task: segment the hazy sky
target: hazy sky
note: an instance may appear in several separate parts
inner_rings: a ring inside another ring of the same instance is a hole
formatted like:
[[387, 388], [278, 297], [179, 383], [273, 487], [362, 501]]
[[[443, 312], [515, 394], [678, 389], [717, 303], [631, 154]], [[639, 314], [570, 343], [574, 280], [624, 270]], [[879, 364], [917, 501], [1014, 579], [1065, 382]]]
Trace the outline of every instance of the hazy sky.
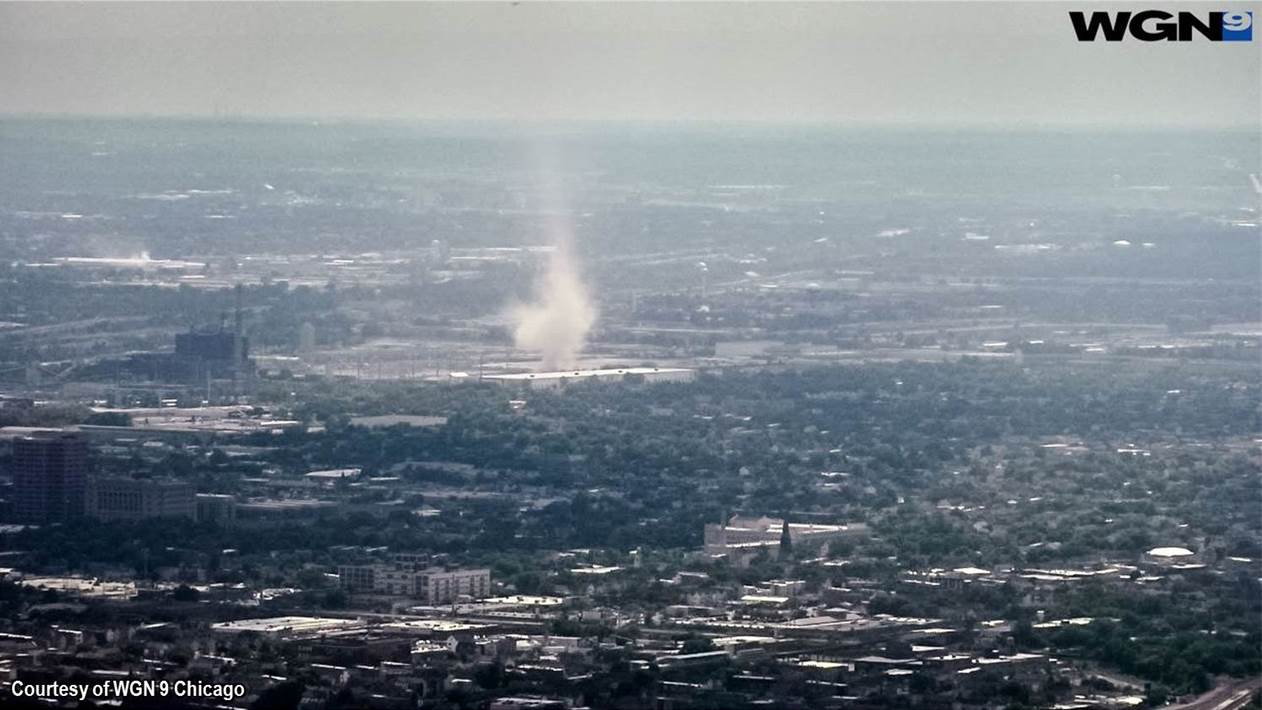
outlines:
[[[1066, 16], [1069, 9], [1116, 9], [1125, 5], [1033, 3], [849, 3], [548, 4], [526, 3], [257, 3], [0, 3], [0, 113], [35, 113], [434, 118], [738, 120], [1035, 124], [1262, 125], [1262, 31], [1253, 43], [1078, 43]], [[1200, 5], [1199, 9], [1251, 9], [1262, 19], [1262, 3]]]

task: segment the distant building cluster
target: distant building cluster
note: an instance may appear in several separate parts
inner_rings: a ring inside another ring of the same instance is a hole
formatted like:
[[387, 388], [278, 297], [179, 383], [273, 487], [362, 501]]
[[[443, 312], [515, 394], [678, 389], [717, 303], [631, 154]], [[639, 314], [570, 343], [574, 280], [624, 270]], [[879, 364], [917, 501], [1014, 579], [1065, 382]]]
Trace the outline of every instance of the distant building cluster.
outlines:
[[156, 380], [197, 384], [205, 382], [208, 378], [223, 379], [246, 379], [254, 375], [255, 366], [249, 355], [249, 338], [235, 331], [220, 330], [198, 331], [194, 330], [175, 335], [175, 349], [173, 353], [141, 353], [132, 355], [126, 362], [127, 368], [137, 375]]
[[226, 523], [236, 518], [236, 502], [234, 496], [215, 494], [197, 494], [191, 483], [167, 478], [133, 478], [121, 476], [92, 476], [89, 470], [89, 448], [86, 438], [78, 433], [47, 429], [15, 438], [12, 443], [13, 457], [13, 520], [28, 524], [45, 524], [65, 522], [84, 517], [106, 520], [139, 520], [162, 517], [170, 517]]
[[257, 375], [256, 362], [250, 356], [250, 339], [245, 333], [242, 305], [243, 289], [239, 283], [235, 289], [236, 306], [230, 327], [225, 312], [217, 327], [213, 326], [193, 329], [175, 335], [173, 352], [135, 352], [120, 360], [109, 362], [115, 372], [124, 371], [135, 377], [158, 382], [179, 383], [196, 386], [206, 386], [210, 380], [230, 380], [236, 383], [248, 382]]
[[338, 566], [338, 574], [343, 590], [353, 593], [367, 593], [415, 598], [430, 604], [444, 604], [466, 599], [479, 599], [491, 595], [491, 578], [489, 569], [461, 569], [451, 570], [428, 566], [428, 557], [408, 554], [394, 554], [389, 563]]
[[725, 524], [711, 523], [704, 527], [704, 553], [712, 557], [725, 556], [739, 565], [744, 565], [761, 552], [773, 558], [778, 557], [781, 547], [786, 544], [796, 548], [819, 550], [831, 542], [868, 536], [867, 526], [861, 523], [843, 524], [820, 524], [788, 522], [781, 518], [732, 516]]

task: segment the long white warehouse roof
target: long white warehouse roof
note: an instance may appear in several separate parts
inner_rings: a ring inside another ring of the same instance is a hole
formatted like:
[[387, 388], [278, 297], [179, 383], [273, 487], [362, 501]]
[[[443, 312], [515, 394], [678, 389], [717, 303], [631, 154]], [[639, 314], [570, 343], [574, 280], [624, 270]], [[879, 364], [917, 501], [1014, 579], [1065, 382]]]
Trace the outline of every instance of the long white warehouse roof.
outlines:
[[482, 379], [518, 381], [542, 380], [572, 378], [590, 378], [611, 377], [623, 375], [649, 375], [675, 373], [688, 373], [693, 371], [687, 368], [669, 368], [632, 367], [628, 368], [573, 370], [547, 372], [532, 372], [486, 375]]

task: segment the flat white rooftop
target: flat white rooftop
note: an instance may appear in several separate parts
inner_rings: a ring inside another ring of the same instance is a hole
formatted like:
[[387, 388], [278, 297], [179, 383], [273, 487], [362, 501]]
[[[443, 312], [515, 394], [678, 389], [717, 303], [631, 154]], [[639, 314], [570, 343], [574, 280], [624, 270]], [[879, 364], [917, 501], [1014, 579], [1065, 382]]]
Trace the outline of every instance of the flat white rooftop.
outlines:
[[358, 468], [344, 468], [340, 469], [333, 469], [312, 471], [304, 475], [308, 478], [337, 480], [342, 478], [358, 476], [362, 470]]
[[588, 567], [573, 568], [569, 570], [571, 574], [592, 575], [603, 575], [608, 574], [622, 570], [622, 567], [616, 566], [604, 566], [595, 565]]
[[492, 606], [496, 605], [515, 606], [560, 606], [564, 604], [564, 598], [553, 596], [519, 595], [514, 596], [492, 597], [479, 600], [473, 604], [463, 606], [471, 607], [476, 606]]
[[19, 580], [19, 584], [30, 588], [68, 593], [83, 597], [122, 599], [130, 599], [137, 596], [137, 588], [134, 582], [116, 582], [76, 577], [46, 577], [32, 576]]
[[363, 622], [355, 619], [328, 618], [296, 616], [277, 617], [239, 620], [215, 623], [210, 626], [213, 631], [228, 633], [252, 632], [269, 634], [286, 633], [316, 633], [361, 626]]
[[445, 633], [453, 633], [463, 631], [473, 631], [487, 629], [487, 625], [479, 624], [474, 624], [442, 619], [416, 619], [405, 621], [392, 622], [382, 625], [383, 629], [402, 632]]
[[1193, 551], [1182, 547], [1159, 547], [1149, 550], [1147, 554], [1154, 557], [1159, 557], [1170, 558], [1191, 556], [1195, 554]]
[[482, 379], [509, 381], [522, 381], [545, 380], [572, 378], [590, 378], [613, 377], [628, 375], [684, 374], [694, 372], [688, 368], [629, 367], [625, 368], [574, 370], [547, 372], [533, 372], [485, 375]]

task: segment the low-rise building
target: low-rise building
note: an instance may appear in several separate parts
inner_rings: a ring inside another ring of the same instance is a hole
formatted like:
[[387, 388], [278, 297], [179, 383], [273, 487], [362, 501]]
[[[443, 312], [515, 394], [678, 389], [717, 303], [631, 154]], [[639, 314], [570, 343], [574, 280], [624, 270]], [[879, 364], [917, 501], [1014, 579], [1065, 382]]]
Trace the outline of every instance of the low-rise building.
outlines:
[[456, 601], [463, 597], [472, 598], [485, 598], [491, 595], [490, 570], [485, 568], [448, 570], [440, 567], [424, 567], [423, 557], [414, 555], [396, 554], [390, 564], [344, 565], [337, 567], [342, 588], [349, 592], [382, 594], [418, 598], [430, 604], [442, 604]]
[[420, 597], [431, 603], [445, 603], [457, 600], [461, 595], [479, 599], [490, 595], [490, 569], [483, 569], [453, 570], [430, 569], [417, 574], [416, 589], [414, 596]]
[[199, 493], [195, 495], [196, 519], [200, 522], [215, 522], [221, 524], [228, 524], [236, 519], [236, 500], [234, 496], [223, 494], [211, 494]]
[[99, 477], [90, 480], [86, 497], [86, 512], [88, 516], [103, 520], [136, 520], [160, 517], [176, 517], [193, 519], [197, 511], [193, 487], [189, 483], [168, 479], [136, 479], [117, 477]]
[[796, 547], [819, 548], [832, 541], [855, 538], [868, 535], [868, 529], [863, 523], [841, 524], [819, 524], [787, 522], [780, 518], [732, 516], [726, 524], [708, 523], [704, 529], [704, 539], [705, 553], [709, 555], [721, 555], [765, 549], [778, 547], [784, 542]]

